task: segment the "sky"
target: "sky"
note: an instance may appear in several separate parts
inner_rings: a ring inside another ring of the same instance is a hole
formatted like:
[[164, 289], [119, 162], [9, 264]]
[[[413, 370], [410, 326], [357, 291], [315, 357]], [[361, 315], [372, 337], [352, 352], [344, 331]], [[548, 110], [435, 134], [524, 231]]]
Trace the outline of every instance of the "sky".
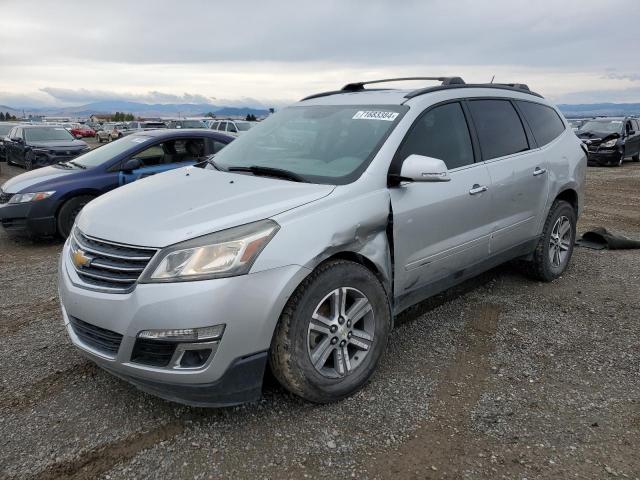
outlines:
[[79, 105], [102, 100], [128, 100], [146, 103], [207, 103], [230, 106], [280, 107], [313, 93], [338, 88], [347, 83], [378, 78], [414, 76], [462, 76], [467, 83], [495, 81], [524, 83], [557, 103], [640, 102], [640, 0], [484, 0], [362, 1], [318, 0], [217, 2], [204, 0], [156, 1], [145, 0], [96, 2], [59, 0], [0, 0], [0, 104], [18, 107]]

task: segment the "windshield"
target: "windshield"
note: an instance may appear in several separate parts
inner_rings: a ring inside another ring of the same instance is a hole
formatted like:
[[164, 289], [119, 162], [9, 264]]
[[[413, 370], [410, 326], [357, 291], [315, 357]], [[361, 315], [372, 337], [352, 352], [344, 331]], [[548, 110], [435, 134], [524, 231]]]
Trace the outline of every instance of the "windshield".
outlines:
[[179, 122], [182, 128], [206, 128], [206, 127], [203, 122], [196, 120], [184, 120], [180, 122]]
[[15, 125], [0, 124], [0, 136], [6, 136], [9, 132], [14, 126]]
[[74, 159], [73, 162], [88, 168], [92, 168], [100, 165], [107, 161], [132, 148], [148, 141], [151, 137], [139, 135], [131, 135], [97, 148], [89, 152]]
[[236, 122], [237, 129], [240, 131], [246, 131], [250, 129], [253, 125], [251, 123], [247, 122]]
[[382, 142], [395, 126], [408, 107], [396, 105], [370, 106], [343, 106], [313, 106], [291, 107], [283, 110], [256, 125], [216, 155], [215, 164], [222, 169], [249, 167], [263, 167], [279, 169], [294, 173], [305, 181], [314, 183], [345, 184], [355, 180], [364, 170]]
[[25, 139], [28, 141], [52, 141], [73, 140], [74, 138], [64, 127], [43, 127], [39, 128], [25, 128]]
[[622, 132], [623, 122], [620, 120], [593, 120], [587, 122], [580, 128], [579, 133], [589, 133], [603, 135], [609, 135], [615, 133], [621, 134]]

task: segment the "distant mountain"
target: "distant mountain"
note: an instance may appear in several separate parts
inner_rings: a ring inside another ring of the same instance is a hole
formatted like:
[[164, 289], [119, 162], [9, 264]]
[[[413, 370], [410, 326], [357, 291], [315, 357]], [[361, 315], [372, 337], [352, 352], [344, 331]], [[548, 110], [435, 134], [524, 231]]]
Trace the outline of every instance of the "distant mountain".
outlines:
[[640, 115], [640, 103], [597, 103], [593, 104], [577, 104], [575, 105], [563, 104], [557, 105], [566, 117], [582, 117], [605, 116], [615, 116]]
[[[249, 107], [234, 107], [218, 106], [211, 104], [149, 104], [126, 101], [101, 101], [78, 106], [66, 107], [47, 107], [24, 109], [27, 115], [82, 117], [88, 117], [93, 114], [109, 114], [118, 111], [132, 114], [143, 117], [177, 117], [204, 116], [211, 111], [218, 116], [244, 116], [251, 114], [258, 116], [268, 116], [268, 110]], [[0, 104], [0, 111], [9, 112], [14, 115], [21, 116], [22, 110]]]

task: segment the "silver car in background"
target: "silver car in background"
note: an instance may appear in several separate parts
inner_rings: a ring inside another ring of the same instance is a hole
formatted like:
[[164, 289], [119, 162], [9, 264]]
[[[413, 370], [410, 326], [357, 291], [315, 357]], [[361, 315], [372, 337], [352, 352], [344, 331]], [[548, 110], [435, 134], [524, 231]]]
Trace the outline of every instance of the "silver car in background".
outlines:
[[523, 85], [466, 84], [458, 77], [445, 77], [441, 85], [413, 90], [365, 89], [366, 83], [352, 83], [340, 90], [313, 95], [259, 123], [203, 165], [170, 171], [123, 187], [93, 200], [82, 211], [60, 257], [59, 288], [65, 326], [72, 342], [99, 366], [157, 396], [191, 405], [210, 406], [229, 405], [259, 399], [267, 363], [283, 387], [307, 400], [320, 403], [339, 400], [364, 387], [381, 360], [396, 315], [413, 304], [508, 260], [520, 258], [533, 278], [549, 282], [564, 273], [572, 254], [577, 220], [583, 205], [587, 155], [557, 108]]

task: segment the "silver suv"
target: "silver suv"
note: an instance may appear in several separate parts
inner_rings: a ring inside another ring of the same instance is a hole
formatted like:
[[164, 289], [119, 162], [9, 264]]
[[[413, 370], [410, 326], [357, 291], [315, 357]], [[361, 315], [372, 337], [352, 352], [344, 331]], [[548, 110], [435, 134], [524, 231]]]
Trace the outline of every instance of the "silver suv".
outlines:
[[354, 393], [368, 381], [381, 359], [397, 314], [413, 304], [508, 260], [521, 259], [534, 279], [550, 281], [564, 273], [572, 253], [578, 216], [582, 208], [587, 154], [556, 107], [523, 85], [467, 84], [457, 77], [437, 79], [443, 84], [416, 90], [366, 89], [364, 82], [307, 98], [261, 122], [202, 165], [170, 171], [117, 189], [90, 202], [81, 212], [60, 258], [59, 287], [65, 325], [72, 342], [99, 366], [157, 396], [191, 405], [214, 406], [235, 404], [259, 398], [267, 363], [284, 388], [312, 402], [332, 402]]

